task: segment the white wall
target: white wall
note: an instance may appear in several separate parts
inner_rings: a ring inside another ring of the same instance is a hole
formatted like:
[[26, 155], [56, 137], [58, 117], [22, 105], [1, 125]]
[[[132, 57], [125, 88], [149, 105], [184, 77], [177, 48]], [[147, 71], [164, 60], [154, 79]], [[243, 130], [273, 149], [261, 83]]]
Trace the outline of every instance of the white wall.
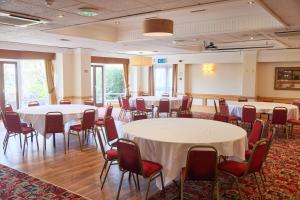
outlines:
[[300, 62], [271, 62], [269, 63], [258, 63], [257, 72], [257, 95], [263, 97], [279, 97], [296, 98], [300, 98], [300, 91], [277, 90], [274, 89], [275, 69], [275, 67], [300, 67]]
[[186, 72], [187, 73], [186, 80], [186, 88], [189, 93], [210, 94], [238, 95], [241, 95], [242, 91], [243, 75], [243, 68], [241, 64], [237, 64], [231, 63], [233, 64], [214, 64], [214, 72], [208, 74], [202, 71], [202, 64], [197, 64], [187, 65]]

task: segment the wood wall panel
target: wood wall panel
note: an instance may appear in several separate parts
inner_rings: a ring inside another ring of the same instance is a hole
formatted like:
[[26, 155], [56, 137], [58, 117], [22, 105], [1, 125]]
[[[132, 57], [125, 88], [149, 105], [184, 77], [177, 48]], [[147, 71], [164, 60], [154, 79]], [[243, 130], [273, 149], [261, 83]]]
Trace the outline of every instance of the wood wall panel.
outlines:
[[26, 51], [22, 51], [10, 50], [0, 49], [0, 58], [9, 59], [37, 59], [50, 60], [54, 60], [55, 58], [55, 53], [42, 52]]

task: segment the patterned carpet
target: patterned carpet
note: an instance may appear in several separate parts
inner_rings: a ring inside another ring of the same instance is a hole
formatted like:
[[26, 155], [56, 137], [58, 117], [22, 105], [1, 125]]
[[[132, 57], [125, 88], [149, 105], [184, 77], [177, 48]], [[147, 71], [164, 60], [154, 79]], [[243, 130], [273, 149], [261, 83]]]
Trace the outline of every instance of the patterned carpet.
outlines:
[[[263, 199], [282, 200], [300, 200], [300, 131], [298, 130], [291, 139], [275, 138], [270, 151], [267, 161], [263, 167], [267, 178], [265, 191], [263, 190], [264, 195]], [[191, 182], [184, 185], [184, 199], [194, 200], [203, 199], [211, 199], [211, 186], [207, 183], [195, 183]], [[222, 173], [219, 174], [220, 186], [220, 199], [224, 199], [229, 200], [238, 199], [238, 192], [236, 184], [234, 183], [234, 179]], [[259, 199], [259, 194], [253, 177], [250, 176], [245, 179], [241, 179], [242, 189], [244, 195], [246, 195], [246, 199], [249, 200]], [[178, 199], [178, 190], [174, 183], [166, 188], [166, 193], [160, 192], [153, 195], [150, 199], [153, 200], [169, 200]]]
[[13, 200], [20, 199], [29, 199], [50, 200], [48, 199], [57, 200], [82, 200], [87, 199], [75, 194], [70, 192], [64, 189], [54, 185], [44, 182], [39, 179], [33, 177], [26, 174], [0, 164], [0, 199], [15, 199]]

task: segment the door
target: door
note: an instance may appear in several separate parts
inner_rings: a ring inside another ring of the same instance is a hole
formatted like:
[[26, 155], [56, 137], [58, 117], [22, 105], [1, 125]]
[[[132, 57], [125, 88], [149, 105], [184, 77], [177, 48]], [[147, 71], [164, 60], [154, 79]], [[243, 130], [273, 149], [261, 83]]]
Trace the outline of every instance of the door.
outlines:
[[93, 99], [96, 106], [100, 106], [99, 107], [104, 105], [104, 73], [103, 68], [105, 68], [101, 65], [92, 65], [92, 74], [91, 72], [92, 80], [92, 87]]
[[17, 69], [17, 64], [16, 62], [12, 62], [0, 61], [0, 100], [1, 108], [4, 109], [5, 104], [11, 104], [14, 110], [19, 108], [18, 93], [18, 88]]

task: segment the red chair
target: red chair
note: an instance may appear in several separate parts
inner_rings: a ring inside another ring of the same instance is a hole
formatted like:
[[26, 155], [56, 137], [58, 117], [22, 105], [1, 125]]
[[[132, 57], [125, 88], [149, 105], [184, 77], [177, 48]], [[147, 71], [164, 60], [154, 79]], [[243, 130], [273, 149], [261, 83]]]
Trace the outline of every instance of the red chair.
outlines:
[[229, 112], [228, 105], [226, 104], [221, 103], [219, 106], [220, 112], [221, 115], [225, 115], [228, 116], [229, 122], [234, 123], [237, 125], [238, 125], [238, 121], [241, 119], [239, 117], [232, 115], [229, 114]]
[[143, 160], [141, 158], [140, 151], [138, 145], [134, 142], [130, 140], [124, 139], [119, 139], [117, 143], [118, 157], [118, 159], [119, 167], [122, 173], [119, 188], [118, 187], [117, 199], [119, 199], [119, 197], [123, 180], [124, 175], [127, 171], [128, 172], [132, 173], [133, 175], [136, 174], [137, 180], [138, 190], [140, 189], [138, 175], [142, 175], [144, 178], [148, 179], [148, 183], [145, 200], [146, 199], [147, 199], [149, 191], [151, 181], [159, 177], [161, 178], [162, 189], [163, 188], [164, 189], [163, 177], [162, 172], [162, 167], [159, 163], [151, 162], [153, 161]]
[[45, 122], [44, 143], [43, 154], [45, 157], [46, 149], [46, 135], [48, 134], [52, 134], [53, 136], [53, 146], [56, 147], [55, 135], [56, 133], [60, 133], [63, 134], [64, 140], [64, 151], [66, 155], [66, 142], [64, 126], [63, 118], [63, 114], [60, 112], [48, 112], [45, 117]]
[[[5, 122], [6, 120], [7, 134], [8, 134], [6, 138], [5, 143], [4, 153], [6, 153], [6, 151], [10, 135], [11, 134], [16, 135], [20, 134], [19, 135], [23, 134], [24, 136], [23, 151], [23, 155], [24, 157], [25, 149], [25, 145], [28, 145], [27, 138], [30, 137], [29, 134], [33, 133], [36, 137], [37, 148], [39, 149], [38, 138], [38, 133], [31, 127], [22, 127], [21, 124], [20, 118], [17, 112], [7, 112], [4, 114]], [[21, 142], [21, 138], [20, 136], [20, 140]]]
[[222, 162], [218, 165], [218, 169], [223, 172], [232, 176], [237, 184], [239, 192], [240, 198], [240, 199], [244, 199], [242, 196], [240, 185], [238, 179], [241, 178], [245, 177], [249, 175], [253, 175], [255, 178], [256, 183], [259, 191], [260, 197], [262, 200], [262, 195], [261, 190], [256, 175], [257, 171], [261, 176], [260, 172], [266, 156], [268, 148], [268, 142], [266, 139], [262, 139], [256, 143], [253, 149], [253, 151], [248, 161], [246, 162], [241, 162], [230, 160], [226, 160]]
[[214, 147], [210, 146], [194, 146], [189, 149], [187, 156], [186, 165], [186, 167], [182, 168], [181, 172], [180, 191], [180, 199], [183, 200], [183, 190], [184, 182], [187, 181], [211, 181], [213, 184], [212, 190], [213, 192], [216, 187], [217, 193], [217, 199], [219, 199], [218, 179], [217, 176], [218, 153]]
[[147, 119], [147, 114], [143, 113], [135, 113], [133, 116], [133, 121], [141, 120], [146, 119]]
[[119, 138], [118, 136], [118, 132], [116, 127], [114, 119], [111, 117], [107, 117], [104, 122], [105, 122], [105, 134], [108, 145], [112, 147], [116, 146], [116, 143]]
[[[80, 149], [82, 152], [82, 146], [84, 142], [84, 139], [87, 139], [87, 141], [89, 137], [89, 133], [93, 133], [91, 134], [93, 135], [95, 142], [97, 148], [97, 143], [95, 135], [95, 131], [94, 127], [95, 123], [95, 110], [93, 109], [88, 109], [84, 111], [83, 116], [81, 123], [82, 124], [71, 125], [68, 134], [68, 148], [69, 150], [70, 136], [71, 134], [77, 136], [79, 140]], [[82, 137], [82, 141], [81, 143], [80, 132], [82, 132], [83, 133]]]
[[4, 110], [4, 112], [13, 112], [13, 108], [12, 108], [11, 104], [6, 104]]
[[215, 114], [219, 113], [218, 110], [217, 105], [215, 100], [214, 99], [214, 104]]
[[131, 107], [129, 103], [129, 99], [123, 97], [122, 100], [122, 101], [123, 117], [120, 118], [124, 119], [126, 116], [127, 112], [129, 112], [132, 119], [133, 113], [134, 111], [135, 113], [136, 109], [135, 107]]
[[136, 101], [136, 111], [139, 113], [146, 113], [146, 114], [150, 113], [153, 118], [153, 109], [151, 108], [146, 108], [144, 99], [142, 98], [137, 98]]
[[191, 112], [191, 110], [193, 102], [193, 98], [191, 95], [188, 99], [187, 107], [189, 112]]
[[218, 100], [219, 104], [219, 108], [220, 106], [221, 105], [226, 105], [226, 100], [223, 98], [219, 98], [219, 102]]
[[95, 101], [89, 100], [85, 100], [84, 103], [84, 105], [88, 105], [93, 106], [95, 105], [94, 102]]
[[242, 115], [241, 122], [241, 126], [250, 124], [250, 126], [251, 128], [253, 124], [256, 119], [256, 107], [251, 105], [244, 105], [242, 109]]
[[124, 111], [122, 103], [122, 98], [120, 97], [118, 97], [118, 101], [120, 109], [119, 116], [118, 114], [118, 118], [119, 120], [122, 116]]
[[168, 98], [162, 98], [161, 100], [160, 98], [159, 104], [158, 108], [157, 106], [156, 117], [160, 118], [158, 117], [160, 117], [160, 113], [166, 113], [167, 115], [167, 117], [169, 117], [170, 111], [170, 103]]
[[176, 113], [177, 114], [179, 112], [187, 112], [188, 110], [188, 103], [189, 97], [185, 95], [185, 96], [182, 97], [182, 102], [180, 107], [178, 108], [172, 108], [171, 111], [171, 116], [172, 114], [172, 113]]
[[286, 107], [275, 107], [273, 110], [271, 122], [271, 124], [270, 124], [272, 129], [275, 129], [275, 131], [279, 128], [283, 128], [286, 135], [287, 140], [288, 138], [288, 132], [286, 128], [287, 128], [287, 115], [288, 111]]
[[255, 121], [253, 125], [252, 129], [248, 137], [248, 148], [250, 149], [254, 148], [253, 147], [256, 143], [258, 141], [261, 139], [263, 128], [263, 122], [260, 120], [255, 120]]
[[[293, 134], [294, 125], [295, 126], [300, 126], [300, 119], [289, 119], [288, 118], [287, 123], [289, 129], [289, 133]], [[300, 114], [300, 100], [295, 100], [294, 102], [293, 100], [293, 105], [297, 106]]]
[[[112, 115], [113, 106], [112, 105], [108, 105], [105, 110], [104, 117], [101, 117], [96, 120], [95, 123], [96, 128], [100, 128], [100, 129], [102, 133], [103, 134], [104, 134], [104, 130], [103, 129], [105, 125], [104, 120], [106, 119], [104, 118], [111, 117]], [[104, 136], [104, 138], [106, 142], [106, 138]]]
[[40, 105], [38, 101], [31, 101], [28, 103], [28, 107], [40, 106], [38, 105]]
[[193, 117], [192, 113], [186, 113], [182, 112], [184, 113], [180, 112], [178, 113], [177, 114], [177, 118], [193, 118]]
[[227, 123], [229, 122], [229, 117], [227, 115], [223, 115], [218, 113], [217, 112], [214, 116], [213, 120]]
[[71, 101], [67, 99], [63, 99], [59, 101], [59, 104], [71, 104]]
[[[103, 158], [104, 158], [105, 162], [100, 174], [100, 182], [102, 179], [103, 174], [108, 164], [108, 169], [106, 171], [106, 175], [105, 173], [104, 179], [101, 186], [101, 190], [102, 190], [104, 185], [107, 178], [107, 176], [111, 166], [114, 165], [118, 164], [117, 162], [118, 158], [118, 154], [117, 149], [109, 148], [111, 149], [107, 150], [105, 149], [105, 145], [103, 144], [103, 140], [99, 133], [98, 135], [99, 137], [99, 142]], [[99, 131], [98, 129], [97, 131]]]

